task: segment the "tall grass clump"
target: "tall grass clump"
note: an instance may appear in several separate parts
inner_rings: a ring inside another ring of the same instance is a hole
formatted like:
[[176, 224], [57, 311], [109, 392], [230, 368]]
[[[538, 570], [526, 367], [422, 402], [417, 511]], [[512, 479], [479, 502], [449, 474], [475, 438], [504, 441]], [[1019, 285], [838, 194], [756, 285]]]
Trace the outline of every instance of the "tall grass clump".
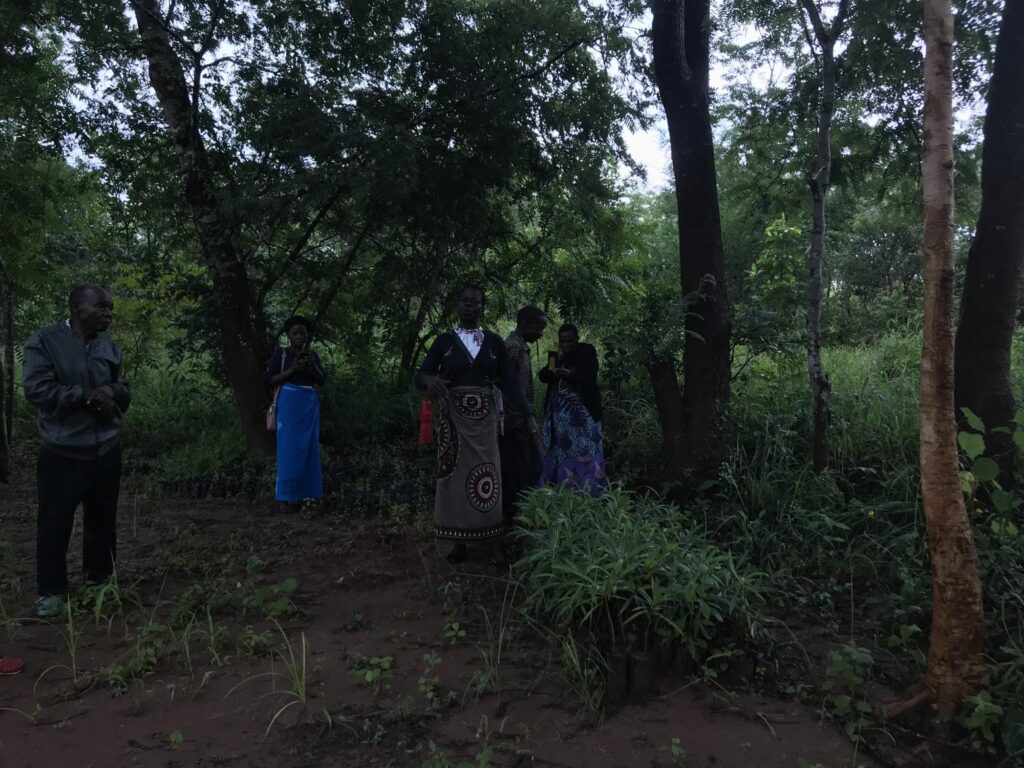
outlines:
[[609, 474], [627, 486], [654, 485], [654, 479], [662, 469], [661, 464], [663, 460], [661, 429], [655, 405], [645, 393], [608, 393], [603, 395], [605, 450]]
[[880, 582], [892, 591], [926, 592], [925, 541], [918, 491], [917, 380], [920, 342], [915, 336], [886, 335], [870, 347], [833, 349], [825, 358], [832, 382], [831, 466], [828, 472], [818, 476], [811, 466], [810, 400], [803, 357], [797, 355], [764, 357], [751, 364], [734, 385], [731, 412], [733, 446], [714, 485], [703, 501], [713, 539], [745, 553], [755, 564], [776, 576], [781, 589], [791, 589], [792, 579], [824, 581], [838, 577]]
[[556, 633], [581, 638], [605, 651], [630, 650], [652, 651], [659, 641], [684, 646], [695, 658], [749, 635], [759, 597], [759, 576], [734, 556], [710, 543], [676, 507], [613, 486], [601, 499], [590, 499], [563, 488], [534, 490], [523, 503], [516, 537], [525, 552], [515, 567], [522, 576], [525, 592], [524, 611]]

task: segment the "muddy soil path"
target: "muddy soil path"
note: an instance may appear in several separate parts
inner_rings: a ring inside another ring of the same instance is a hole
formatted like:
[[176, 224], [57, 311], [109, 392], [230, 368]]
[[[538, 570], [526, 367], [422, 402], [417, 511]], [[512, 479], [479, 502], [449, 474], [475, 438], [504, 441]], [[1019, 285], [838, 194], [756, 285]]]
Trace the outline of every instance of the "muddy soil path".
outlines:
[[[35, 491], [31, 483], [0, 488], [5, 599], [0, 616], [0, 650], [26, 658], [26, 672], [0, 681], [0, 764], [6, 768], [185, 766], [459, 766], [684, 766], [727, 768], [870, 765], [838, 730], [820, 725], [813, 707], [662, 676], [655, 697], [610, 709], [599, 723], [581, 722], [578, 694], [560, 671], [559, 648], [525, 625], [513, 609], [514, 586], [483, 558], [455, 572], [437, 553], [428, 535], [406, 522], [349, 516], [342, 511], [283, 513], [270, 503], [244, 500], [196, 501], [146, 498], [127, 489], [120, 508], [118, 589], [90, 595], [70, 620], [34, 620]], [[77, 526], [71, 545], [69, 573], [80, 573], [81, 530]]]

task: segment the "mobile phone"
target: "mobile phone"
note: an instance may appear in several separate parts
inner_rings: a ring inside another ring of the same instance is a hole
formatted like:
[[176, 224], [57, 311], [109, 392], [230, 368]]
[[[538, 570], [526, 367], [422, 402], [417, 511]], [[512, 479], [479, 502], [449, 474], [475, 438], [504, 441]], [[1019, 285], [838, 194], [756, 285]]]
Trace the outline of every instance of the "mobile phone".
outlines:
[[548, 351], [548, 361], [547, 366], [549, 370], [554, 371], [558, 366], [558, 351]]

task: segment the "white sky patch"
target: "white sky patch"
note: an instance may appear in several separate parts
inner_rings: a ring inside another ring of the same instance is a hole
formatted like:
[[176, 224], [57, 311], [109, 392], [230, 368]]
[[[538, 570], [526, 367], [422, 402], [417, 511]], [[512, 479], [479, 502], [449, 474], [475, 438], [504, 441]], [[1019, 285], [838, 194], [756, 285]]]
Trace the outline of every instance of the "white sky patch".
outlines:
[[[656, 103], [652, 109], [655, 120], [647, 130], [627, 130], [623, 133], [626, 144], [632, 158], [646, 170], [646, 180], [637, 177], [624, 168], [620, 170], [621, 175], [644, 191], [657, 191], [670, 186], [672, 176], [667, 124], [660, 103]], [[778, 61], [766, 60], [752, 70], [746, 63], [740, 66], [730, 66], [726, 60], [713, 52], [709, 80], [712, 91], [722, 93], [730, 83], [742, 79], [759, 88], [766, 88], [789, 76], [789, 71], [784, 69]], [[730, 38], [734, 43], [747, 44], [758, 39], [762, 33], [753, 25], [748, 24], [730, 31]], [[650, 29], [652, 19], [649, 10], [631, 29], [637, 36]]]
[[646, 130], [634, 131], [626, 131], [624, 135], [625, 142], [630, 154], [646, 171], [647, 177], [645, 181], [623, 169], [623, 173], [639, 187], [652, 191], [662, 189], [670, 184], [670, 157], [666, 122], [661, 116], [656, 123]]
[[[656, 191], [671, 185], [671, 165], [667, 126], [660, 103], [653, 105], [654, 122], [647, 130], [625, 131], [624, 136], [630, 155], [646, 169], [647, 177], [645, 181], [631, 174], [624, 168], [620, 171], [623, 178], [628, 179], [640, 189], [647, 191]], [[762, 91], [770, 87], [783, 87], [793, 71], [781, 61], [781, 57], [768, 56], [760, 63], [752, 67], [749, 62], [732, 63], [717, 53], [713, 42], [711, 70], [709, 76], [712, 91], [722, 96], [730, 85], [742, 82]], [[976, 143], [981, 141], [980, 120], [985, 110], [985, 100], [979, 96], [973, 103], [962, 106], [955, 111], [955, 130], [967, 134]], [[763, 34], [755, 25], [746, 24], [725, 33], [733, 43], [746, 45], [757, 41]], [[884, 115], [866, 114], [861, 116], [866, 124], [873, 127], [884, 119]], [[650, 29], [651, 18], [649, 11], [638, 24], [636, 34], [640, 35], [640, 29]], [[847, 41], [845, 36], [836, 43], [836, 53], [840, 54], [846, 49]], [[830, 24], [834, 9], [825, 15], [825, 22]], [[923, 66], [924, 46], [921, 40], [919, 46]], [[984, 84], [978, 83], [978, 93], [982, 92]]]

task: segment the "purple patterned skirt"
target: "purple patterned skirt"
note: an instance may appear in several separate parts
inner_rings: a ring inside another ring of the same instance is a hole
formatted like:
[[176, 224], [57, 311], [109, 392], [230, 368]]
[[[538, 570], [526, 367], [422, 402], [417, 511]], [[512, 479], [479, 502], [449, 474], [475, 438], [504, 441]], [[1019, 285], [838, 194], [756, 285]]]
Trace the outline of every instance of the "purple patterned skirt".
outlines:
[[547, 453], [541, 478], [541, 484], [552, 483], [569, 485], [596, 497], [603, 493], [608, 483], [603, 452], [603, 436], [602, 423], [594, 421], [579, 394], [571, 390], [563, 390], [552, 393], [545, 416], [543, 431]]

